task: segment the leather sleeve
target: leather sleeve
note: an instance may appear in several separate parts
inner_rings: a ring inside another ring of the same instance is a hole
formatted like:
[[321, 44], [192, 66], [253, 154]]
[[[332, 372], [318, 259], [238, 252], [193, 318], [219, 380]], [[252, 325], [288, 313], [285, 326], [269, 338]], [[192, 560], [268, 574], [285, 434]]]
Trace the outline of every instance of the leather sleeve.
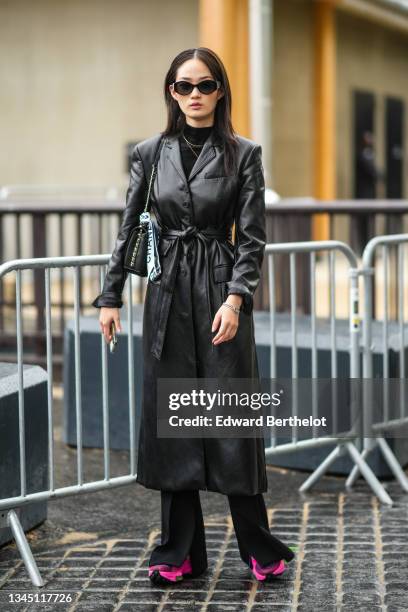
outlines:
[[235, 261], [231, 280], [227, 284], [227, 295], [234, 293], [243, 295], [241, 310], [247, 314], [251, 314], [253, 307], [253, 296], [260, 279], [261, 268], [263, 261], [266, 242], [265, 215], [265, 186], [262, 161], [262, 147], [258, 144], [251, 150], [242, 172], [241, 183], [235, 215]]
[[126, 195], [126, 205], [122, 217], [120, 228], [116, 240], [115, 246], [108, 264], [107, 272], [104, 281], [102, 291], [91, 304], [97, 308], [104, 306], [120, 308], [123, 304], [122, 297], [123, 288], [129, 272], [123, 269], [123, 263], [126, 243], [131, 229], [139, 223], [139, 215], [143, 212], [145, 204], [146, 181], [144, 173], [143, 165], [137, 145], [133, 150], [131, 160], [130, 180]]

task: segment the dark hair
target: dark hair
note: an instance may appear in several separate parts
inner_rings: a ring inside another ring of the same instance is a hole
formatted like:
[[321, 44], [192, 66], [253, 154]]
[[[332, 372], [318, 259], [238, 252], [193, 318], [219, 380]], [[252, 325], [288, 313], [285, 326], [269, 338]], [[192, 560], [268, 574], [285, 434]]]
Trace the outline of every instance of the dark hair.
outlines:
[[206, 64], [214, 79], [221, 82], [221, 88], [224, 94], [217, 102], [214, 115], [214, 124], [213, 128], [216, 136], [224, 143], [224, 169], [227, 174], [236, 171], [238, 142], [233, 129], [231, 119], [231, 92], [228, 77], [224, 65], [216, 53], [207, 47], [199, 47], [185, 50], [179, 53], [173, 60], [164, 80], [164, 93], [167, 110], [167, 125], [162, 135], [167, 136], [180, 135], [186, 123], [185, 115], [181, 110], [178, 103], [171, 95], [168, 86], [175, 81], [178, 68], [186, 61], [190, 59], [199, 59]]

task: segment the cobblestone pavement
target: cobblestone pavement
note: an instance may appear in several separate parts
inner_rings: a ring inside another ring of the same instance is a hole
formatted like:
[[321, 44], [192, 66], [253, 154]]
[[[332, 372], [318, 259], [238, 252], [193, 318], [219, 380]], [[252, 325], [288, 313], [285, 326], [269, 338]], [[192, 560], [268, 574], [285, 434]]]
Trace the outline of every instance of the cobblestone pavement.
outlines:
[[[129, 537], [118, 532], [116, 536], [57, 546], [34, 553], [45, 584], [40, 590], [32, 586], [14, 544], [0, 550], [0, 612], [35, 610], [58, 610], [106, 612], [196, 610], [212, 612], [249, 610], [253, 612], [269, 610], [283, 612], [329, 611], [400, 612], [408, 610], [408, 494], [402, 494], [396, 482], [387, 483], [386, 487], [395, 502], [392, 508], [382, 506], [370, 492], [363, 481], [359, 481], [352, 493], [334, 492], [310, 494], [304, 499], [268, 509], [271, 531], [289, 545], [298, 547], [295, 559], [288, 565], [289, 571], [268, 584], [258, 584], [240, 559], [230, 515], [212, 515], [205, 520], [209, 563], [209, 569], [202, 577], [186, 580], [170, 588], [155, 588], [147, 577], [147, 564], [151, 548], [159, 542], [160, 532], [158, 528], [147, 529], [145, 537]], [[10, 603], [10, 597], [26, 593], [48, 596], [52, 593], [71, 595], [70, 603]]]

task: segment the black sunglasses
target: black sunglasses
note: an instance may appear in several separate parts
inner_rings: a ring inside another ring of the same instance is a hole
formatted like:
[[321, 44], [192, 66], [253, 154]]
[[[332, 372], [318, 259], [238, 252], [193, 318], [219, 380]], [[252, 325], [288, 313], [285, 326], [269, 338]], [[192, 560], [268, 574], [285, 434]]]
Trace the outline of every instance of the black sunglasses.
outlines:
[[187, 95], [191, 93], [196, 86], [202, 94], [210, 94], [217, 90], [221, 86], [221, 82], [211, 79], [207, 79], [195, 84], [183, 80], [177, 81], [172, 84], [175, 92], [181, 95]]

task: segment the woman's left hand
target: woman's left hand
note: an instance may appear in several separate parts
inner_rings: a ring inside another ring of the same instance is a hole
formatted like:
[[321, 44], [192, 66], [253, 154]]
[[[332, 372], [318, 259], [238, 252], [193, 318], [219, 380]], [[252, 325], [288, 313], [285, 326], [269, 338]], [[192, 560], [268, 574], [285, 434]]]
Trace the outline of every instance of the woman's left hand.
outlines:
[[[239, 323], [239, 314], [235, 313], [232, 309], [222, 305], [218, 310], [214, 318], [211, 331], [215, 332], [219, 326], [218, 332], [211, 341], [215, 346], [226, 341], [232, 340], [236, 334]], [[243, 298], [239, 295], [235, 294], [230, 294], [227, 299], [226, 302], [237, 307], [241, 306]]]

